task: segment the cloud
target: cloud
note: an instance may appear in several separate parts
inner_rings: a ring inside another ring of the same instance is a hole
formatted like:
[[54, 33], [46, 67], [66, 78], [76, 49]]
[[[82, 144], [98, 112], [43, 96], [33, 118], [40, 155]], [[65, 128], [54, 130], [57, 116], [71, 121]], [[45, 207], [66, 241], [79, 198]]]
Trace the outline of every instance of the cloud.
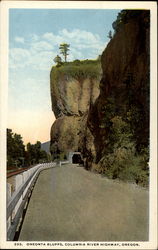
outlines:
[[44, 33], [42, 37], [45, 41], [46, 40], [50, 42], [52, 43], [50, 44], [57, 45], [58, 45], [63, 42], [63, 38], [64, 40], [63, 36], [57, 35], [59, 34], [55, 35], [52, 33], [46, 33], [45, 34]]
[[13, 68], [22, 68], [26, 66], [26, 64], [27, 66], [31, 55], [30, 54], [29, 50], [21, 48], [12, 48], [10, 51], [10, 67]]
[[88, 31], [76, 29], [69, 31], [66, 29], [64, 29], [60, 31], [59, 32], [56, 36], [52, 33], [45, 33], [43, 36], [44, 39], [52, 43], [52, 45], [58, 45], [63, 42], [70, 43], [71, 47], [75, 48], [79, 50], [86, 49], [90, 49], [95, 48], [96, 50], [105, 48], [105, 44], [101, 39], [98, 34], [94, 34]]
[[10, 49], [10, 57], [9, 64], [10, 68], [15, 70], [21, 69], [27, 67], [34, 69], [41, 70], [46, 70], [50, 69], [50, 68], [54, 62], [53, 60], [56, 55], [56, 54], [53, 50], [51, 45], [49, 43], [43, 42], [36, 42], [28, 49], [18, 48], [14, 48]]
[[72, 61], [76, 59], [85, 59], [85, 57], [82, 51], [81, 51], [74, 47], [72, 47], [71, 50], [71, 52], [70, 52], [68, 57], [70, 61]]
[[31, 34], [30, 36], [30, 40], [33, 42], [35, 42], [39, 40], [39, 36], [35, 34]]
[[53, 59], [56, 55], [60, 53], [59, 49], [59, 45], [64, 42], [70, 44], [70, 49], [69, 53], [68, 60], [83, 59], [92, 59], [97, 57], [104, 49], [106, 44], [103, 42], [98, 34], [94, 34], [86, 30], [74, 29], [70, 31], [66, 29], [61, 29], [56, 35], [52, 32], [46, 32], [40, 36], [35, 34], [30, 35], [25, 39], [21, 37], [15, 37], [15, 41], [23, 44], [23, 48], [17, 47], [10, 49], [10, 67], [16, 69], [14, 68], [19, 68], [30, 67], [37, 70], [48, 70], [54, 63]]
[[83, 30], [75, 29], [71, 31], [66, 30], [68, 29], [63, 29], [63, 30], [59, 32], [62, 37], [67, 41], [71, 41], [72, 45], [73, 43], [75, 47], [79, 49], [88, 48], [86, 49], [97, 48], [101, 48], [105, 45], [104, 44], [101, 40], [98, 34], [94, 34], [90, 32]]
[[15, 37], [15, 40], [16, 42], [24, 44], [25, 41], [23, 37]]
[[52, 49], [52, 45], [50, 43], [43, 41], [38, 41], [40, 42], [36, 42], [32, 43], [31, 50], [36, 51], [51, 51]]
[[51, 65], [54, 63], [53, 59], [55, 58], [56, 54], [52, 52], [51, 53], [47, 51], [41, 51], [37, 53], [34, 53], [36, 54], [32, 57], [30, 57], [29, 63], [34, 69], [39, 70], [46, 70], [50, 69]]

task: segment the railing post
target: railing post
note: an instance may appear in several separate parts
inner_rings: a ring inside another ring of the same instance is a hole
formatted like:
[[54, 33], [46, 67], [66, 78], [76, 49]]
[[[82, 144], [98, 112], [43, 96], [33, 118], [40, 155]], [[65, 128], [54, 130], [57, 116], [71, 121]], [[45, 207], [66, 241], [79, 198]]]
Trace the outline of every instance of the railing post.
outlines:
[[[11, 197], [11, 184], [9, 183], [7, 183], [7, 202]], [[11, 217], [9, 217], [7, 221], [7, 229], [10, 227], [11, 223]]]
[[[23, 184], [23, 175], [22, 174], [18, 174], [17, 176], [16, 174], [15, 181], [15, 193], [17, 191], [19, 187]], [[19, 200], [16, 205], [14, 211], [13, 209], [13, 213], [12, 216], [13, 214], [12, 220], [13, 220], [20, 205], [22, 201], [23, 193], [20, 198], [19, 199]]]

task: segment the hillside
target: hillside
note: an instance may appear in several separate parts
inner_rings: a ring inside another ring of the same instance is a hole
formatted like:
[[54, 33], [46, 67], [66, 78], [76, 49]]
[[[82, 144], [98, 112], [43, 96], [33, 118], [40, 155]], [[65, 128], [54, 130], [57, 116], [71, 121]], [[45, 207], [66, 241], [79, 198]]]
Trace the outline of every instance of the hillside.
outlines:
[[41, 149], [47, 152], [48, 154], [50, 151], [50, 141], [48, 141], [41, 144]]

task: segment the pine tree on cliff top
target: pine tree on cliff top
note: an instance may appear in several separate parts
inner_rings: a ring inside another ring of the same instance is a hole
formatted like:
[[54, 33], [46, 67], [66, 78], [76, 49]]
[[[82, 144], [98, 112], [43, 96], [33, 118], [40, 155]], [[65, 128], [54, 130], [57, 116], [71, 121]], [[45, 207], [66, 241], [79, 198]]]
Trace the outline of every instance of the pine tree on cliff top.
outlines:
[[60, 53], [63, 54], [65, 62], [66, 62], [67, 56], [68, 55], [70, 55], [68, 53], [70, 45], [65, 43], [61, 44], [60, 45], [59, 50], [60, 48]]

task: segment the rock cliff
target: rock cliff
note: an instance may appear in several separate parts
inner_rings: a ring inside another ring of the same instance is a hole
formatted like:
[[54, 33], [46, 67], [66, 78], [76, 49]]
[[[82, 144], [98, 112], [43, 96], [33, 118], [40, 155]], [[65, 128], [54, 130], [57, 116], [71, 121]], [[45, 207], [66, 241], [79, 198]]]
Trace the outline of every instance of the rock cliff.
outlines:
[[100, 172], [105, 174], [112, 178], [133, 179], [137, 182], [147, 182], [148, 168], [147, 164], [148, 158], [149, 132], [149, 45], [149, 11], [128, 11], [124, 10], [119, 14], [118, 18], [114, 24], [115, 34], [104, 51], [101, 57], [101, 62], [103, 73], [100, 85], [100, 94], [94, 105], [91, 105], [88, 118], [88, 127], [93, 135], [96, 153], [96, 157], [91, 159], [91, 168], [95, 162], [95, 169]]
[[79, 144], [80, 135], [84, 128], [86, 123], [87, 119], [86, 119], [90, 104], [94, 103], [99, 94], [99, 85], [101, 73], [100, 61], [87, 60], [83, 61], [76, 60], [76, 61], [71, 63], [67, 63], [59, 67], [53, 67], [51, 73], [50, 80], [51, 78], [51, 89], [52, 109], [57, 119], [56, 120], [51, 129], [51, 149], [52, 155], [60, 155], [61, 158], [65, 156], [68, 152], [73, 151], [78, 151], [80, 147]]
[[106, 175], [110, 178], [117, 178], [147, 185], [149, 172], [148, 164], [149, 158], [149, 94], [150, 46], [149, 42], [150, 26], [150, 14], [148, 10], [122, 10], [113, 24], [115, 33], [101, 56], [102, 76], [99, 61], [85, 61], [81, 64], [78, 60], [72, 63], [68, 63], [60, 67], [53, 67], [51, 73], [51, 86], [52, 108], [57, 119], [52, 127], [51, 134], [51, 150], [52, 154], [64, 154], [69, 151], [78, 151], [82, 152], [85, 167]]

